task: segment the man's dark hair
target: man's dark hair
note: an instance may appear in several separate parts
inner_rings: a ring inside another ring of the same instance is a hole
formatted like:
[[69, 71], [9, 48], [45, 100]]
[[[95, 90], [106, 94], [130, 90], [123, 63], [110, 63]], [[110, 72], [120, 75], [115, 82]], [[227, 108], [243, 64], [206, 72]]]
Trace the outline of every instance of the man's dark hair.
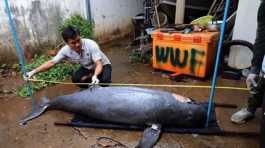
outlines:
[[72, 26], [69, 26], [67, 27], [63, 30], [61, 34], [63, 38], [64, 41], [67, 42], [68, 42], [69, 39], [75, 39], [78, 35], [79, 37], [80, 33], [78, 29]]

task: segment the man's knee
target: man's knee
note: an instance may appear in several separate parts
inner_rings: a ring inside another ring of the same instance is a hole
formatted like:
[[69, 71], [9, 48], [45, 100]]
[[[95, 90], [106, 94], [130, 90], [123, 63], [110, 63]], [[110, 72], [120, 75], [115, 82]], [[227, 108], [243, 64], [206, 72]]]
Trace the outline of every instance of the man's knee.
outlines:
[[72, 74], [72, 82], [75, 83], [81, 83], [88, 82], [90, 75], [92, 72], [92, 71], [86, 69], [81, 67], [81, 68], [77, 70], [77, 71]]
[[104, 75], [106, 76], [103, 75], [100, 80], [100, 83], [111, 83], [111, 76], [109, 75]]
[[107, 79], [102, 80], [102, 83], [111, 83], [111, 79], [109, 78]]
[[75, 83], [80, 83], [81, 81], [81, 77], [75, 73], [72, 75], [72, 82]]
[[[79, 75], [72, 75], [72, 82], [75, 83], [89, 83], [87, 80], [87, 79], [84, 81], [83, 81], [81, 76]], [[88, 88], [88, 85], [86, 84], [77, 84], [76, 86], [80, 87], [81, 88]]]
[[103, 71], [100, 78], [100, 82], [103, 83], [111, 83], [111, 78], [112, 70], [111, 65], [105, 65], [107, 66], [103, 67]]

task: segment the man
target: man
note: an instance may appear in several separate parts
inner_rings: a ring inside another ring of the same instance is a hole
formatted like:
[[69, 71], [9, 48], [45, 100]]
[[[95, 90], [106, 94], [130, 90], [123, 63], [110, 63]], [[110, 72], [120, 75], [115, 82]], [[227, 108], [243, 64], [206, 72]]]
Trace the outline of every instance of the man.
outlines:
[[[46, 62], [30, 72], [26, 73], [26, 79], [28, 79], [34, 75], [39, 72], [45, 71], [52, 67], [56, 64], [64, 59], [68, 60], [74, 63], [80, 64], [81, 66], [72, 76], [72, 83], [87, 83], [98, 84], [99, 82], [104, 83], [111, 83], [111, 77], [112, 69], [111, 64], [109, 60], [106, 56], [100, 49], [96, 42], [92, 40], [88, 39], [82, 39], [79, 32], [75, 27], [69, 26], [63, 30], [62, 35], [63, 39], [66, 44], [57, 54], [52, 60]], [[82, 88], [87, 88], [89, 85], [77, 85]]]
[[253, 53], [252, 66], [250, 72], [250, 73], [247, 78], [246, 81], [247, 86], [250, 91], [250, 96], [248, 100], [247, 107], [242, 109], [231, 116], [231, 121], [239, 124], [244, 123], [248, 120], [253, 118], [255, 114], [257, 108], [261, 106], [263, 99], [265, 87], [262, 77], [258, 77], [259, 74], [261, 69], [262, 65], [263, 58], [265, 54], [265, 1], [263, 0], [260, 5], [259, 7], [258, 14], [258, 22], [256, 39], [255, 41]]

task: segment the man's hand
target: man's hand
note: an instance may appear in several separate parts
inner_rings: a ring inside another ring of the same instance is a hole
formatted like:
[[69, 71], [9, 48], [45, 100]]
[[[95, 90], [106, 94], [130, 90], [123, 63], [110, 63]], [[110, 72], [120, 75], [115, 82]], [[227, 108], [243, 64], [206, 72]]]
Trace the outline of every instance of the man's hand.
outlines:
[[23, 79], [26, 81], [28, 81], [36, 72], [36, 70], [31, 70], [33, 71], [27, 72], [23, 75]]
[[246, 82], [247, 87], [250, 91], [253, 87], [257, 87], [257, 83], [255, 79], [256, 79], [257, 75], [257, 74], [250, 73], [247, 77]]
[[94, 84], [98, 84], [99, 82], [99, 80], [96, 75], [93, 75], [92, 78], [92, 82], [90, 83]]

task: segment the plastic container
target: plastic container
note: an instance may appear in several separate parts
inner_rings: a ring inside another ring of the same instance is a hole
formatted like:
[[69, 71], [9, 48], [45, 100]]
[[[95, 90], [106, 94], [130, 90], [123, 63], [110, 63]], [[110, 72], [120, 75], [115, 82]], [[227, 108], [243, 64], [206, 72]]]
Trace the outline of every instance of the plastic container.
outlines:
[[173, 72], [177, 75], [184, 74], [193, 76], [203, 78], [209, 74], [212, 69], [216, 53], [216, 42], [219, 37], [219, 32], [205, 32], [185, 34], [179, 33], [163, 33], [157, 30], [152, 33], [153, 43], [153, 58], [152, 56], [153, 64], [153, 68]]

